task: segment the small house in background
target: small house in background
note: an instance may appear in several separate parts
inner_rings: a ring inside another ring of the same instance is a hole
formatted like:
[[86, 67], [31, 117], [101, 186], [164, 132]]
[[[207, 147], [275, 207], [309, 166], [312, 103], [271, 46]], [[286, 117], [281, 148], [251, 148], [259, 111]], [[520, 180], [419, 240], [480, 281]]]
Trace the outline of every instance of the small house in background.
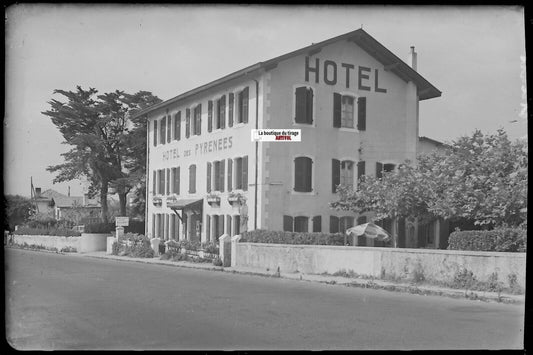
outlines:
[[90, 199], [87, 194], [80, 196], [71, 196], [62, 194], [54, 190], [50, 189], [41, 192], [41, 188], [35, 188], [35, 194], [34, 201], [38, 212], [49, 216], [58, 220], [69, 220], [77, 224], [80, 224], [87, 220], [99, 219], [101, 207], [99, 203], [96, 199]]

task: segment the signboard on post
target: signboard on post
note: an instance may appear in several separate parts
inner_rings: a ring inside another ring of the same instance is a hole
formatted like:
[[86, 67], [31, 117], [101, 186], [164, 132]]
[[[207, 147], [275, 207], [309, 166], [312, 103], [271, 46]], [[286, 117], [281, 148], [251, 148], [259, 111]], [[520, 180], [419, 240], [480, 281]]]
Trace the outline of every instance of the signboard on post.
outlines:
[[129, 226], [129, 217], [116, 217], [116, 222], [115, 220], [116, 227], [120, 227]]

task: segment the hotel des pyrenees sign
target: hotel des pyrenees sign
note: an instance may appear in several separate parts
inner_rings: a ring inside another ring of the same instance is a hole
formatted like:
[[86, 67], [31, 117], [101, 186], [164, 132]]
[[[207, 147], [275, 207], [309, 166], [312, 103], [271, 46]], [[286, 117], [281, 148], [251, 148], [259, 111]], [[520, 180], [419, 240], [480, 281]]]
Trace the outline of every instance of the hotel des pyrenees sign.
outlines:
[[231, 149], [233, 146], [233, 136], [221, 137], [223, 138], [205, 140], [205, 141], [199, 143], [195, 143], [193, 149], [186, 149], [182, 151], [178, 148], [169, 149], [162, 152], [162, 157], [163, 161], [173, 160], [178, 159], [182, 157], [189, 157], [193, 156], [196, 157], [209, 154], [223, 151]]

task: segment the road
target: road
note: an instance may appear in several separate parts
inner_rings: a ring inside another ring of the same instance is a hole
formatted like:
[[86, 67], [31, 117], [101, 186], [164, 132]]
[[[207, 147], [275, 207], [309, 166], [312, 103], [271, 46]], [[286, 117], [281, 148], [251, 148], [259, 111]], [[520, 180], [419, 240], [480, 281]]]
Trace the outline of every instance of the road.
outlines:
[[5, 249], [6, 288], [6, 328], [8, 342], [17, 350], [94, 350], [113, 349], [136, 350], [170, 350], [201, 349], [205, 350], [304, 349], [318, 350], [347, 349], [523, 349], [524, 306], [405, 294], [379, 290], [352, 288], [276, 278], [91, 258], [14, 249]]

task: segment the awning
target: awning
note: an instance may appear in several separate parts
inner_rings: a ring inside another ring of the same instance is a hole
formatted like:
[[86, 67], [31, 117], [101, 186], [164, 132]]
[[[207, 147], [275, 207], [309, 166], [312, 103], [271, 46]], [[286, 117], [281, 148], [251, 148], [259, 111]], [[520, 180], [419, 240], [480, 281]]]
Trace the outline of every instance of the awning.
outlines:
[[202, 206], [202, 203], [203, 199], [186, 199], [168, 200], [167, 198], [167, 207], [168, 207], [175, 210], [194, 209]]

